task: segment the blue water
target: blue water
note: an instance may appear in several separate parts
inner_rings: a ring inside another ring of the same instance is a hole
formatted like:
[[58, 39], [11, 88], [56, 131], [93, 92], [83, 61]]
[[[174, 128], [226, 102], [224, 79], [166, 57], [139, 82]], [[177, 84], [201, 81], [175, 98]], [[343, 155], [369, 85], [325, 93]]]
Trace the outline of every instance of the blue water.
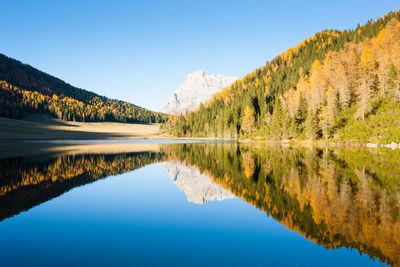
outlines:
[[66, 193], [18, 215], [7, 219], [0, 223], [0, 247], [1, 265], [8, 266], [140, 266], [148, 265], [165, 266], [377, 266], [381, 264], [365, 255], [360, 256], [358, 251], [343, 248], [334, 250], [328, 250], [311, 242], [296, 232], [289, 230], [261, 211], [238, 198], [208, 202], [201, 205], [188, 202], [184, 193], [178, 189], [162, 166], [156, 163], [128, 173], [109, 177], [81, 187], [77, 187]]

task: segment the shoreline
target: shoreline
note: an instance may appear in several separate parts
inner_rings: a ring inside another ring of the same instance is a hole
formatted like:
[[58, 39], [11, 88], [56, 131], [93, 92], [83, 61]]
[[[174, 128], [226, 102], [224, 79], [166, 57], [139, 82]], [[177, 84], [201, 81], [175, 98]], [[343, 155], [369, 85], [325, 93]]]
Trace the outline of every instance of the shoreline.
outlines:
[[179, 141], [183, 140], [194, 141], [226, 141], [242, 143], [263, 144], [295, 145], [317, 147], [356, 147], [379, 148], [400, 149], [400, 143], [391, 142], [390, 144], [341, 142], [336, 142], [332, 140], [325, 141], [297, 140], [283, 140], [279, 141], [267, 140], [259, 140], [228, 138], [196, 137], [179, 137], [168, 134], [166, 130], [161, 129], [161, 124], [140, 124], [109, 122], [90, 122], [86, 123], [80, 122], [68, 122], [47, 117], [49, 116], [35, 115], [32, 120], [19, 120], [0, 117], [0, 143], [27, 142], [71, 142], [75, 141], [79, 142], [88, 141], [93, 143], [102, 141], [120, 143], [117, 141], [126, 141], [145, 140], [151, 141], [154, 140], [175, 140]]
[[369, 148], [388, 148], [393, 150], [400, 149], [400, 143], [393, 142], [389, 144], [367, 143], [340, 142], [336, 142], [328, 141], [330, 142], [321, 141], [301, 140], [303, 141], [289, 140], [276, 141], [268, 140], [263, 141], [257, 140], [251, 140], [248, 139], [244, 140], [239, 140], [240, 143], [266, 144], [276, 144], [289, 146], [290, 145], [295, 145], [315, 147], [332, 147], [355, 148], [360, 148], [364, 147]]
[[[267, 145], [295, 146], [324, 148], [324, 147], [347, 148], [386, 148], [394, 150], [400, 149], [400, 143], [398, 144], [393, 142], [390, 144], [362, 143], [346, 143], [330, 142], [308, 141], [261, 141], [247, 140], [212, 138], [201, 138], [189, 137], [191, 138], [168, 136], [151, 136], [153, 137], [121, 138], [106, 138], [88, 139], [84, 138], [80, 139], [62, 139], [64, 138], [56, 139], [0, 139], [0, 143], [36, 143], [59, 144], [65, 144], [67, 143], [74, 144], [74, 142], [83, 144], [88, 143], [98, 144], [102, 143], [107, 144], [133, 144], [148, 143], [146, 142], [134, 142], [137, 141], [158, 141], [156, 140], [165, 141], [189, 141], [193, 142], [197, 141], [212, 142], [216, 141], [221, 142], [234, 142], [242, 144]], [[148, 142], [151, 143], [158, 144], [157, 142]]]

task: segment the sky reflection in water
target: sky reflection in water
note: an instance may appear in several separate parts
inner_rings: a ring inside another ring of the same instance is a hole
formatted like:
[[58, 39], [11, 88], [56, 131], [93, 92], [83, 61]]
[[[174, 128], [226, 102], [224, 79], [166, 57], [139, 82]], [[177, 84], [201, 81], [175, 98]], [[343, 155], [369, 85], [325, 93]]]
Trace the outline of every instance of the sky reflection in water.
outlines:
[[330, 250], [311, 242], [295, 231], [289, 230], [272, 218], [240, 198], [232, 198], [221, 201], [210, 201], [200, 205], [189, 202], [185, 193], [176, 186], [167, 172], [160, 164], [154, 163], [134, 171], [106, 178], [84, 186], [76, 187], [64, 194], [18, 215], [4, 220], [0, 224], [0, 232], [1, 238], [0, 253], [3, 265], [100, 265], [104, 266], [117, 265], [191, 265], [268, 266], [367, 266], [382, 265], [378, 260], [373, 261], [366, 255], [360, 256], [358, 251], [344, 248]]

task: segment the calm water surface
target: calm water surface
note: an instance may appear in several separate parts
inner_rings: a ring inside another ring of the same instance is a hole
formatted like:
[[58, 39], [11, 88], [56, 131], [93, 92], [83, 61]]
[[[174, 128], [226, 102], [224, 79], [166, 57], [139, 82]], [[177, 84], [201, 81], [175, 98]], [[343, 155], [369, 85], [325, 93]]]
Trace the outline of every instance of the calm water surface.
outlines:
[[0, 161], [0, 246], [1, 264], [9, 266], [55, 266], [124, 266], [128, 265], [187, 266], [362, 266], [399, 265], [400, 237], [399, 206], [400, 196], [400, 152], [388, 150], [291, 148], [259, 146], [245, 146], [234, 143], [141, 144], [127, 146], [70, 144], [54, 146], [26, 144], [29, 155], [20, 154], [9, 158], [6, 153], [21, 148], [21, 144], [3, 149]]

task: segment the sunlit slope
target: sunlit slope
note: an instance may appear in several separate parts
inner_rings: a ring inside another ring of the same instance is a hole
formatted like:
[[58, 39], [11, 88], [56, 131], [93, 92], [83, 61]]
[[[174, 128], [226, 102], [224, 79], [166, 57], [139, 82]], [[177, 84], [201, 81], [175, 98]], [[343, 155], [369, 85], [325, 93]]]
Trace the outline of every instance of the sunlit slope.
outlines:
[[[175, 135], [186, 136], [251, 137], [251, 138], [280, 140], [285, 139], [330, 139], [347, 141], [400, 142], [399, 130], [400, 116], [400, 14], [398, 10], [350, 31], [327, 30], [316, 34], [294, 47], [279, 55], [264, 66], [257, 69], [215, 95], [208, 103], [199, 107], [195, 112], [172, 121], [172, 131]], [[373, 128], [390, 130], [377, 133]], [[348, 134], [349, 131], [356, 134]]]

